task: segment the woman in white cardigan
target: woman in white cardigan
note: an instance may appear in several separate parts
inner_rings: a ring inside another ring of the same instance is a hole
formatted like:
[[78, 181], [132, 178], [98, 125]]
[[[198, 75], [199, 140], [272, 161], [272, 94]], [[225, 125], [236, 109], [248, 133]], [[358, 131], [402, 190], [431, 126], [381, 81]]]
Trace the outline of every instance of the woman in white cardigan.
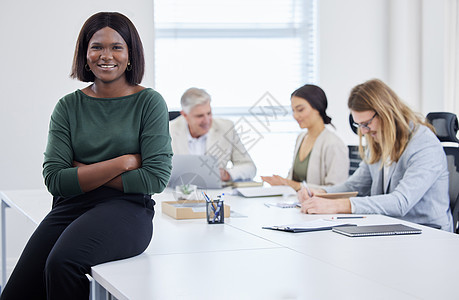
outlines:
[[294, 91], [291, 96], [291, 105], [293, 112], [293, 116], [298, 123], [301, 129], [308, 129], [298, 136], [294, 151], [293, 164], [286, 179], [278, 175], [268, 176], [262, 176], [262, 180], [272, 185], [288, 185], [298, 191], [301, 187], [301, 182], [306, 181], [310, 187], [314, 187], [334, 185], [343, 182], [348, 178], [349, 166], [348, 148], [337, 135], [325, 127], [326, 124], [331, 124], [331, 118], [326, 114], [327, 100], [325, 93], [320, 87], [313, 85], [307, 84]]

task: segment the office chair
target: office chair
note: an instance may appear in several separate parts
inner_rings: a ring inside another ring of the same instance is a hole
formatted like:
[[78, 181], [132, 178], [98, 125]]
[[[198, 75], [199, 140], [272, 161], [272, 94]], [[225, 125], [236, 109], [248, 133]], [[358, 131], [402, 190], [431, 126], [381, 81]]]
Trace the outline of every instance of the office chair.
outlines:
[[426, 117], [429, 122], [433, 125], [436, 131], [436, 134], [443, 146], [447, 159], [449, 175], [449, 187], [450, 205], [453, 217], [453, 229], [455, 233], [459, 233], [458, 223], [459, 219], [459, 140], [457, 137], [457, 132], [459, 128], [457, 116], [455, 114], [447, 112], [431, 112]]
[[352, 124], [354, 124], [354, 120], [351, 113], [350, 115], [349, 113], [349, 124], [352, 130], [355, 134], [358, 134], [358, 127], [356, 127]]
[[171, 121], [180, 116], [180, 111], [169, 111], [169, 121]]
[[[359, 152], [359, 146], [357, 145], [348, 145], [350, 163], [349, 174], [349, 176], [351, 176], [359, 166], [360, 163], [362, 159], [361, 158]], [[353, 126], [353, 122], [354, 122], [352, 115], [353, 114], [349, 114], [349, 123], [352, 130], [355, 134], [358, 134], [357, 128]]]
[[350, 176], [356, 171], [359, 166], [359, 165], [362, 160], [359, 153], [359, 146], [357, 145], [346, 145], [348, 146], [349, 154], [350, 165], [349, 168], [349, 176]]

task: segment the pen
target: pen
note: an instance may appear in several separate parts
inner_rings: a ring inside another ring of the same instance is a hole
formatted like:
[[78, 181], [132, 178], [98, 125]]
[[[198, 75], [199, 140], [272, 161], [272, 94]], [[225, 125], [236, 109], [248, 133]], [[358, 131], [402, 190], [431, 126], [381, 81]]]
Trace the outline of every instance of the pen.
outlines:
[[305, 180], [302, 182], [303, 187], [305, 187], [310, 198], [311, 196], [312, 198], [312, 194]]
[[333, 217], [330, 219], [354, 219], [367, 218], [364, 216], [345, 216], [341, 217]]
[[211, 205], [211, 207], [215, 214], [216, 208], [213, 200], [211, 200], [205, 192], [202, 192], [202, 193], [205, 198], [206, 202], [210, 203]]
[[217, 207], [218, 207], [214, 213], [213, 223], [214, 222], [215, 222], [218, 216], [219, 220], [220, 218], [219, 214], [221, 209], [222, 203], [223, 202], [219, 201]]
[[202, 191], [202, 195], [203, 195], [205, 200], [208, 202], [210, 202], [210, 200], [208, 196], [203, 192]]
[[211, 202], [213, 205], [213, 200], [211, 200], [209, 196], [204, 192], [203, 191], [203, 195], [205, 196], [207, 202]]

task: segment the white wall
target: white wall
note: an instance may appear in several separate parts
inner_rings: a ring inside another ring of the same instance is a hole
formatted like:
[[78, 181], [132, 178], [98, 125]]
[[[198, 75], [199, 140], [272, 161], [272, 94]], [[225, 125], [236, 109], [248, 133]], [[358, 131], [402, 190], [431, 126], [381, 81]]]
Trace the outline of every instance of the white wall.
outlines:
[[[91, 0], [68, 1], [52, 0], [37, 1], [33, 0], [2, 0], [0, 4], [0, 23], [2, 42], [0, 49], [1, 64], [0, 81], [2, 89], [0, 101], [0, 189], [40, 188], [44, 186], [41, 173], [43, 157], [46, 143], [49, 118], [55, 104], [60, 97], [76, 89], [88, 85], [69, 78], [75, 44], [80, 28], [89, 16], [100, 11], [118, 11], [129, 17], [135, 24], [143, 40], [147, 65], [153, 65], [153, 1], [135, 0], [126, 1], [114, 0], [99, 1]], [[153, 68], [147, 68], [143, 84], [150, 87], [153, 82]]]
[[[0, 189], [43, 188], [42, 169], [43, 152], [45, 148], [49, 118], [55, 104], [61, 96], [86, 85], [68, 77], [70, 70], [76, 38], [83, 23], [89, 16], [98, 11], [119, 11], [127, 15], [137, 27], [144, 43], [147, 62], [146, 76], [143, 85], [153, 86], [153, 1], [134, 0], [130, 1], [113, 0], [99, 1], [90, 0], [70, 1], [47, 0], [41, 1], [28, 0], [20, 1], [5, 0], [0, 2], [0, 25], [3, 41], [0, 53], [2, 60], [0, 76], [2, 90], [0, 113]], [[423, 113], [433, 110], [443, 110], [443, 101], [436, 101], [436, 97], [442, 97], [443, 79], [443, 59], [438, 57], [444, 52], [444, 0], [318, 0], [320, 43], [319, 79], [330, 100], [329, 112], [340, 135], [349, 144], [357, 143], [356, 137], [349, 128], [348, 121], [347, 97], [352, 87], [370, 78], [379, 78], [389, 83], [408, 102]], [[422, 72], [422, 79], [407, 84], [406, 80]], [[419, 59], [413, 60], [413, 55], [419, 55]], [[413, 32], [422, 36], [412, 36]]]
[[432, 111], [442, 111], [446, 106], [447, 101], [446, 97], [450, 94], [444, 89], [447, 85], [446, 71], [448, 62], [447, 59], [447, 52], [446, 47], [448, 43], [446, 34], [447, 30], [446, 26], [447, 2], [452, 2], [443, 0], [422, 0], [422, 13], [421, 26], [422, 30], [421, 43], [422, 54], [421, 59], [421, 101], [419, 109], [425, 114]]
[[389, 84], [400, 97], [413, 109], [425, 115], [430, 111], [445, 111], [447, 94], [445, 90], [446, 54], [447, 41], [446, 14], [447, 0], [322, 0], [318, 0], [320, 13], [319, 21], [320, 49], [320, 84], [327, 93], [329, 100], [329, 110], [339, 134], [347, 144], [354, 144], [359, 141], [349, 128], [347, 116], [347, 97], [353, 86], [372, 78], [378, 78]]
[[320, 57], [319, 66], [319, 83], [326, 93], [329, 101], [328, 113], [332, 118], [332, 123], [337, 127], [338, 133], [347, 144], [358, 144], [358, 137], [351, 131], [348, 121], [349, 111], [347, 107], [347, 100], [352, 87], [371, 78], [379, 78], [385, 81], [388, 77], [388, 26], [387, 22], [388, 6], [387, 0], [348, 0], [344, 1], [336, 0], [318, 0], [320, 13], [319, 18]]

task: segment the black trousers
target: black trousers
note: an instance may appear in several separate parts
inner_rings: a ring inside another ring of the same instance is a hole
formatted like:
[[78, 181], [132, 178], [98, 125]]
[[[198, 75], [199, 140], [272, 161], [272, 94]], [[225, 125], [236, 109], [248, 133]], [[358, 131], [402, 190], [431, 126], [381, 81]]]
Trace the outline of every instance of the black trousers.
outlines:
[[102, 187], [86, 194], [68, 198], [54, 197], [52, 210], [40, 224], [31, 237], [0, 296], [0, 300], [22, 300], [43, 299], [54, 300], [89, 299], [89, 282], [85, 274], [90, 274], [90, 268], [95, 265], [106, 262], [131, 257], [142, 253], [148, 246], [152, 237], [154, 209], [154, 202], [149, 195], [137, 194], [126, 194], [110, 188]]

